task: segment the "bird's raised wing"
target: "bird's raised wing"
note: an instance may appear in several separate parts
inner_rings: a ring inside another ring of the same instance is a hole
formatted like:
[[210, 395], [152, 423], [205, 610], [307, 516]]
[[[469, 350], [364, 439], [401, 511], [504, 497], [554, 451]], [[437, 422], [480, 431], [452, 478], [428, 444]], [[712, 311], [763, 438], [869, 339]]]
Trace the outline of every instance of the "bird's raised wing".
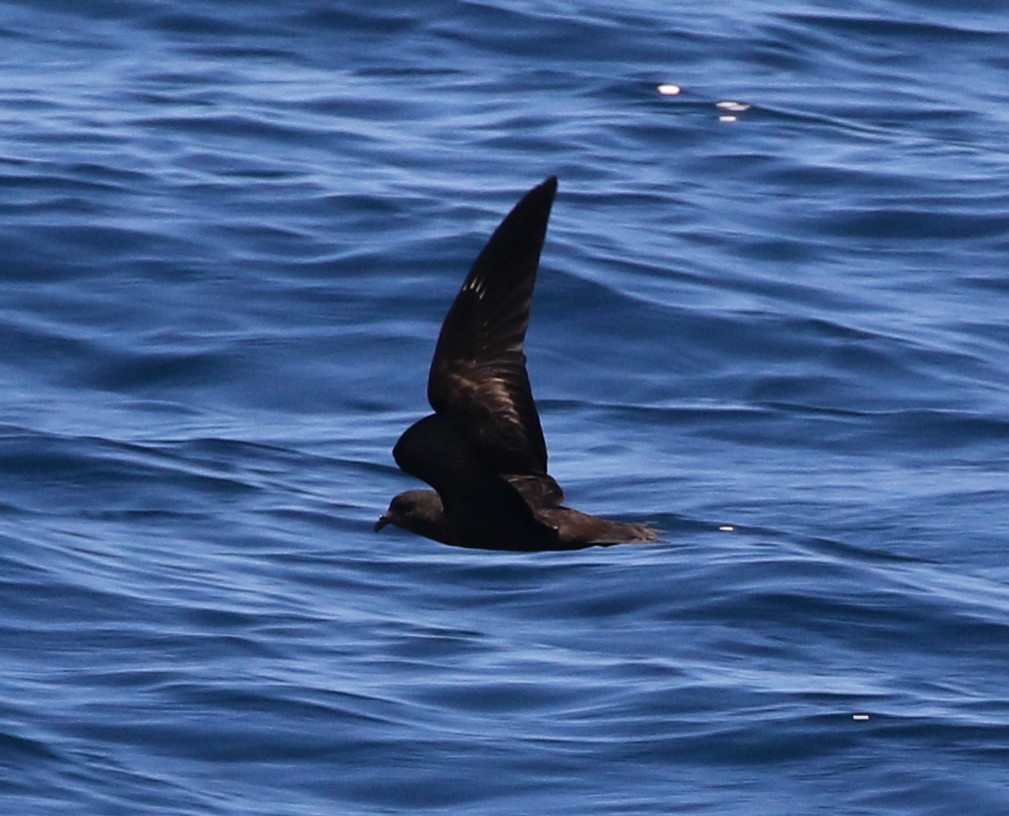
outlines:
[[491, 471], [504, 477], [519, 477], [537, 484], [535, 492], [546, 503], [560, 503], [564, 493], [547, 474], [547, 452], [540, 421], [530, 387], [523, 348], [539, 259], [558, 182], [553, 176], [527, 193], [497, 228], [477, 258], [443, 324], [430, 371], [427, 396], [436, 413], [453, 421], [467, 438], [477, 456]]

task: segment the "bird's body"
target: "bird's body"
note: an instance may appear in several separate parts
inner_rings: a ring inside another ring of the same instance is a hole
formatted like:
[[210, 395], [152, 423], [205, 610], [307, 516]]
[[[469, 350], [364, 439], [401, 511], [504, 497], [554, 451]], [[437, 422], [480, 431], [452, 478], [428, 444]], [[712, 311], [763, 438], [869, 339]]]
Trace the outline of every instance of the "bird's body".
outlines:
[[562, 506], [564, 492], [548, 473], [546, 447], [527, 373], [523, 348], [537, 269], [557, 182], [553, 176], [527, 194], [501, 223], [477, 258], [443, 324], [429, 374], [428, 399], [435, 412], [408, 427], [394, 448], [394, 458], [402, 470], [430, 484], [435, 490], [410, 490], [395, 497], [375, 529], [391, 524], [449, 545], [519, 551], [565, 550], [627, 542], [655, 541], [657, 535], [647, 527], [599, 518]]

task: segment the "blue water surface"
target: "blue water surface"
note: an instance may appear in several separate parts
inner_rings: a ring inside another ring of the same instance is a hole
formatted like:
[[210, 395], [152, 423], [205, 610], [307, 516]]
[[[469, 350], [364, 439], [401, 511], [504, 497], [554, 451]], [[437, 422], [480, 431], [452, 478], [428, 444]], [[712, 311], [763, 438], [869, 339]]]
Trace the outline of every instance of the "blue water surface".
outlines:
[[[435, 0], [431, 2], [23, 2], [0, 2], [0, 804], [3, 814], [194, 814], [220, 816], [425, 813], [492, 814], [1006, 814], [1009, 794], [1009, 12], [993, 0], [760, 0], [696, 3], [643, 0]], [[553, 173], [561, 177], [526, 348], [555, 474], [574, 507], [662, 528], [660, 544], [525, 555], [455, 549], [372, 524], [393, 494], [417, 484], [396, 469], [389, 450], [404, 428], [424, 413], [427, 368], [442, 317], [484, 239], [525, 190]]]

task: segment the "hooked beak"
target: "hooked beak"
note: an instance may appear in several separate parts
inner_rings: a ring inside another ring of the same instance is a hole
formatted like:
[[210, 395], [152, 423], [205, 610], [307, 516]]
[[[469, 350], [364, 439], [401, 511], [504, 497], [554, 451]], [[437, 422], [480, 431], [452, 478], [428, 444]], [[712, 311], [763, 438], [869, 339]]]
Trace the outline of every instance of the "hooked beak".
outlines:
[[377, 532], [381, 531], [382, 529], [392, 522], [392, 517], [388, 514], [383, 514], [376, 522], [374, 526], [374, 531]]

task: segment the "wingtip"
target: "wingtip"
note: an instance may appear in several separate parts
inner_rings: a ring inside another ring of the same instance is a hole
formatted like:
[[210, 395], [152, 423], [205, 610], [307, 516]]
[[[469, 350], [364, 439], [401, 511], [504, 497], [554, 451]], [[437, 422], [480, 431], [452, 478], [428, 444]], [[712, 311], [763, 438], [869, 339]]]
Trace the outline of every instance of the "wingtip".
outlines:
[[544, 221], [548, 218], [558, 189], [558, 179], [556, 175], [551, 175], [527, 192], [512, 211], [516, 213], [527, 213], [542, 212]]
[[551, 200], [556, 194], [558, 187], [558, 177], [555, 175], [551, 175], [538, 185], [535, 189], [543, 192], [547, 194]]

